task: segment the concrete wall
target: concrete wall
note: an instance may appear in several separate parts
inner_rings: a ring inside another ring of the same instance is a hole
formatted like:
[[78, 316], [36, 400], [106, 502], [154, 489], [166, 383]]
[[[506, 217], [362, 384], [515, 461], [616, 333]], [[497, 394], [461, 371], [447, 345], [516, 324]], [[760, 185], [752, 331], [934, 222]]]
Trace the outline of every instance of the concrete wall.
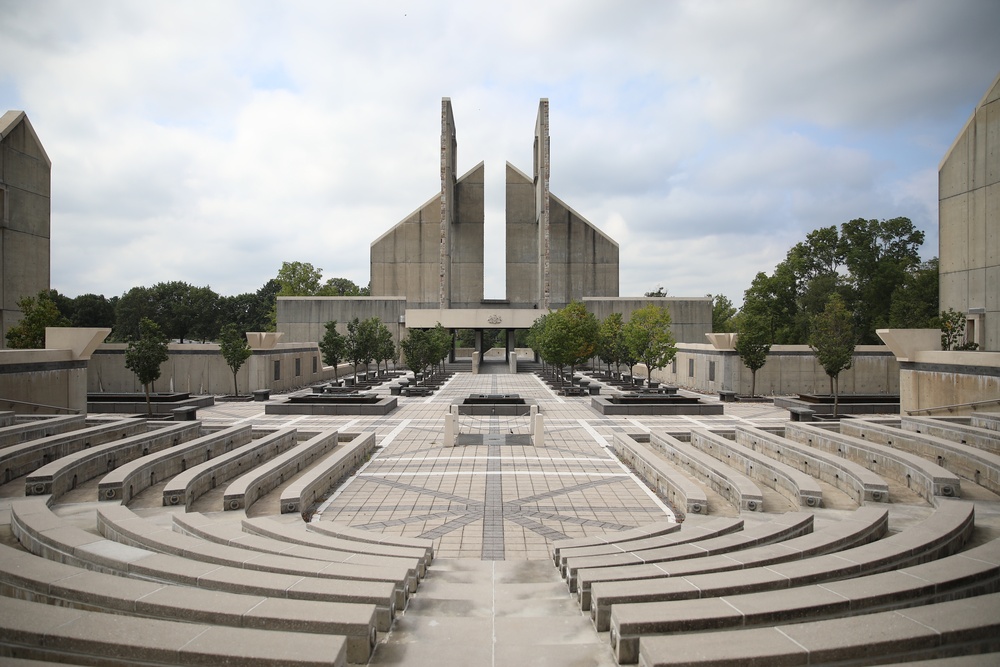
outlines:
[[284, 342], [318, 343], [326, 332], [325, 324], [336, 319], [339, 332], [347, 334], [346, 324], [355, 318], [363, 320], [376, 316], [389, 328], [397, 342], [405, 335], [405, 329], [400, 323], [408, 306], [406, 297], [279, 297], [277, 301], [277, 330], [284, 334]]
[[0, 350], [0, 410], [10, 410], [25, 414], [65, 414], [69, 412], [86, 413], [87, 360], [74, 359], [71, 350]]
[[705, 341], [705, 334], [712, 331], [712, 307], [711, 298], [705, 297], [693, 298], [673, 297], [659, 298], [637, 297], [621, 297], [617, 298], [583, 298], [582, 300], [588, 311], [593, 313], [599, 320], [603, 320], [613, 312], [621, 313], [625, 322], [630, 319], [632, 312], [649, 304], [667, 306], [672, 321], [671, 328], [677, 342], [698, 343]]
[[[709, 344], [679, 344], [675, 362], [664, 370], [654, 373], [653, 379], [669, 384], [711, 393], [723, 390], [730, 390], [748, 396], [751, 389], [751, 373], [733, 350], [719, 350]], [[790, 345], [776, 345], [771, 348], [767, 363], [757, 372], [756, 393], [760, 395], [787, 395], [799, 393], [830, 393], [829, 378], [808, 346]], [[877, 394], [895, 394], [899, 392], [899, 365], [892, 353], [885, 346], [857, 346], [852, 368], [839, 374], [840, 393]], [[639, 365], [636, 373], [645, 377], [645, 368]]]
[[506, 297], [512, 306], [532, 307], [541, 303], [538, 284], [539, 278], [539, 228], [535, 210], [535, 189], [532, 179], [508, 162], [506, 166], [506, 195], [505, 199], [506, 215], [505, 229], [506, 239]]
[[936, 416], [963, 415], [978, 411], [1000, 412], [1000, 353], [924, 351], [916, 353], [912, 359], [900, 363], [900, 384], [901, 410], [905, 413]]
[[6, 347], [6, 332], [21, 320], [22, 315], [16, 301], [25, 296], [33, 296], [50, 287], [50, 197], [51, 163], [26, 115], [21, 111], [7, 111], [0, 119], [0, 348]]
[[1000, 351], [1000, 77], [998, 75], [939, 166], [939, 215], [940, 305], [943, 310], [950, 308], [970, 314], [974, 330], [971, 337], [986, 351]]
[[[321, 354], [316, 344], [286, 343], [267, 350], [256, 350], [237, 374], [239, 393], [243, 394], [260, 389], [270, 389], [276, 393], [297, 389], [334, 378], [334, 368], [323, 366]], [[216, 344], [170, 344], [169, 358], [161, 367], [161, 377], [153, 385], [154, 390], [160, 392], [170, 391], [222, 395], [233, 394], [233, 375]], [[125, 344], [104, 344], [94, 351], [87, 372], [86, 387], [88, 392], [142, 392], [143, 388], [133, 373], [125, 367]], [[275, 379], [275, 363], [280, 364], [279, 377]]]

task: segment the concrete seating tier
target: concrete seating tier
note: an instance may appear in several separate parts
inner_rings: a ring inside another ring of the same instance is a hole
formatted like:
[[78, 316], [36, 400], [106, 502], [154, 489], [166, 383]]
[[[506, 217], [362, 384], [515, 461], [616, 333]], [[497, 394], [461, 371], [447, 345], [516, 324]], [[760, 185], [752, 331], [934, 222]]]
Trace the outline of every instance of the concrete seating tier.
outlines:
[[367, 581], [332, 579], [256, 571], [251, 578], [244, 568], [219, 565], [118, 543], [70, 524], [50, 511], [48, 503], [52, 498], [40, 496], [17, 501], [11, 505], [11, 530], [22, 546], [31, 553], [58, 562], [126, 577], [225, 592], [284, 599], [373, 604], [376, 608], [376, 626], [379, 632], [388, 632], [397, 609], [404, 609], [407, 597], [406, 589], [390, 581]]
[[375, 606], [371, 604], [345, 603], [282, 599], [205, 590], [193, 587], [122, 578], [111, 574], [87, 570], [39, 557], [0, 544], [0, 588], [4, 595], [46, 604], [150, 618], [225, 626], [345, 636], [347, 661], [354, 663], [365, 663], [371, 655], [377, 636], [375, 624]]
[[[663, 576], [639, 581], [593, 582], [591, 594], [591, 616], [598, 630], [608, 630], [612, 605], [622, 603], [701, 598], [782, 589], [882, 572], [918, 564], [949, 556], [959, 551], [971, 537], [974, 528], [972, 505], [944, 500], [934, 513], [920, 524], [883, 539], [875, 531], [854, 546], [848, 541], [842, 544], [832, 539], [826, 549], [802, 552], [797, 556], [775, 561], [775, 548], [769, 547], [753, 549], [731, 556], [741, 558], [741, 566], [711, 573], [690, 574], [678, 573], [668, 579]], [[874, 511], [884, 513], [885, 509], [863, 507], [856, 511], [850, 521], [865, 522]], [[775, 546], [790, 548], [804, 547], [804, 537]], [[811, 537], [832, 534], [842, 529], [831, 527], [816, 532]]]
[[672, 463], [687, 470], [694, 476], [707, 484], [740, 511], [763, 512], [763, 495], [758, 485], [749, 478], [711, 456], [687, 444], [664, 432], [650, 432], [650, 445], [665, 456]]
[[160, 426], [150, 425], [150, 431], [68, 454], [28, 474], [25, 483], [25, 495], [51, 495], [56, 498], [75, 488], [77, 484], [107, 473], [122, 464], [152, 453], [170, 448], [200, 435], [201, 422], [185, 422]]
[[13, 422], [0, 426], [0, 448], [3, 448], [28, 441], [47, 437], [53, 435], [83, 428], [85, 424], [85, 415], [67, 415], [61, 416], [49, 417], [17, 424]]
[[399, 536], [384, 534], [325, 521], [307, 523], [305, 527], [308, 531], [330, 536], [382, 545], [391, 545], [424, 549], [429, 558], [433, 560], [433, 541], [429, 539]]
[[697, 525], [687, 524], [676, 524], [681, 530], [623, 542], [610, 542], [603, 544], [560, 549], [556, 564], [565, 578], [569, 560], [614, 554], [632, 553], [693, 543], [735, 533], [743, 529], [744, 523], [742, 519], [729, 517], [719, 517]]
[[[572, 592], [575, 588], [582, 611], [590, 610], [590, 589], [594, 582], [658, 577], [738, 568], [742, 566], [740, 559], [742, 553], [755, 546], [775, 543], [812, 532], [813, 515], [807, 511], [780, 515], [740, 532], [682, 545], [631, 553], [567, 560], [567, 578]], [[734, 559], [726, 556], [735, 553]], [[777, 551], [792, 552], [786, 549]]]
[[409, 592], [414, 592], [417, 585], [415, 562], [405, 559], [389, 559], [385, 557], [360, 558], [353, 555], [345, 555], [343, 560], [335, 562], [272, 554], [210, 542], [188, 535], [181, 534], [138, 517], [124, 506], [107, 504], [97, 509], [97, 528], [102, 535], [117, 542], [205, 562], [257, 571], [290, 574], [304, 576], [369, 581], [390, 581]]
[[86, 664], [212, 665], [241, 664], [261, 666], [343, 666], [346, 662], [347, 642], [343, 636], [270, 631], [155, 619], [62, 607], [8, 598], [0, 608], [0, 647], [19, 656]]
[[979, 426], [967, 425], [945, 420], [919, 417], [902, 417], [900, 426], [903, 430], [918, 433], [923, 433], [980, 449], [1000, 456], [1000, 431]]
[[970, 420], [973, 427], [980, 428], [992, 431], [1000, 432], [1000, 413], [980, 413], [971, 414]]
[[862, 420], [850, 420], [841, 424], [841, 434], [859, 438], [905, 451], [929, 460], [936, 461], [938, 465], [995, 493], [1000, 493], [1000, 456], [976, 447], [929, 434], [892, 428], [881, 424], [866, 423]]
[[708, 500], [703, 488], [678, 471], [659, 455], [640, 444], [626, 434], [616, 433], [613, 438], [612, 449], [616, 455], [658, 493], [664, 496], [677, 508], [683, 508], [687, 514], [708, 514]]
[[217, 457], [192, 467], [170, 479], [163, 489], [163, 506], [183, 505], [186, 510], [190, 509], [193, 502], [206, 492], [216, 487], [218, 483], [225, 482], [295, 446], [297, 434], [296, 429], [281, 429]]
[[4, 427], [9, 426], [14, 424], [16, 420], [16, 413], [12, 411], [0, 411], [0, 427]]
[[819, 508], [822, 504], [822, 490], [815, 478], [792, 467], [749, 449], [705, 429], [691, 429], [691, 445], [736, 469], [763, 485], [773, 488], [796, 505]]
[[218, 521], [196, 512], [173, 515], [173, 523], [175, 531], [217, 544], [221, 544], [264, 553], [276, 554], [329, 562], [360, 562], [367, 565], [390, 566], [406, 563], [414, 567], [417, 578], [423, 578], [425, 571], [424, 563], [419, 555], [407, 554], [378, 554], [368, 553], [348, 548], [331, 548], [312, 545], [292, 544], [276, 538], [246, 531], [240, 523], [229, 521]]
[[98, 499], [104, 501], [117, 501], [127, 504], [138, 494], [148, 488], [155, 485], [157, 481], [172, 477], [186, 470], [189, 463], [196, 461], [209, 460], [250, 442], [252, 438], [251, 427], [247, 425], [234, 427], [199, 437], [171, 448], [142, 457], [119, 466], [109, 473], [98, 484]]
[[820, 428], [812, 425], [788, 423], [785, 432], [786, 438], [850, 460], [863, 465], [877, 474], [897, 481], [921, 495], [929, 502], [934, 503], [938, 497], [960, 496], [960, 481], [958, 477], [941, 466], [913, 454]]
[[224, 510], [244, 510], [272, 490], [284, 483], [285, 478], [298, 474], [304, 466], [308, 466], [317, 458], [326, 454], [338, 446], [339, 433], [335, 430], [327, 430], [317, 435], [243, 474], [228, 485], [224, 493], [223, 506]]
[[370, 458], [375, 449], [375, 433], [372, 431], [354, 436], [351, 440], [338, 447], [321, 461], [311, 467], [308, 471], [288, 485], [280, 494], [280, 503], [281, 513], [305, 512], [317, 501]]
[[138, 419], [126, 419], [78, 429], [9, 446], [0, 451], [0, 468], [4, 469], [3, 478], [4, 483], [29, 473], [61, 457], [98, 445], [147, 432], [146, 421]]
[[618, 662], [623, 665], [637, 662], [641, 636], [784, 624], [897, 609], [1000, 592], [1000, 538], [979, 547], [942, 559], [904, 569], [848, 579], [781, 590], [678, 601], [620, 604], [614, 606], [611, 615], [611, 642]]
[[348, 538], [334, 537], [306, 531], [306, 524], [284, 524], [269, 518], [262, 517], [242, 520], [242, 528], [245, 532], [270, 538], [290, 544], [295, 544], [320, 548], [341, 550], [365, 554], [389, 556], [405, 558], [416, 558], [419, 564], [418, 573], [422, 578], [433, 558], [433, 549], [429, 546], [402, 546], [361, 541]]
[[889, 489], [885, 480], [865, 467], [851, 461], [811, 448], [759, 429], [751, 427], [737, 426], [735, 433], [735, 442], [755, 451], [759, 451], [776, 460], [794, 467], [823, 481], [848, 494], [860, 505], [866, 502], [889, 502]]
[[927, 605], [902, 610], [765, 628], [645, 637], [640, 642], [639, 664], [648, 667], [663, 665], [710, 665], [714, 667], [758, 665], [872, 664], [873, 659], [907, 661], [961, 654], [997, 652], [1000, 648], [1000, 593]]
[[[645, 525], [623, 531], [613, 532], [555, 541], [552, 544], [552, 554], [555, 567], [560, 567], [560, 558], [563, 550], [613, 544], [622, 544], [629, 541], [642, 539], [675, 532], [681, 529], [681, 524], [675, 521], [665, 521]], [[742, 521], [740, 521], [737, 529], [742, 529]]]

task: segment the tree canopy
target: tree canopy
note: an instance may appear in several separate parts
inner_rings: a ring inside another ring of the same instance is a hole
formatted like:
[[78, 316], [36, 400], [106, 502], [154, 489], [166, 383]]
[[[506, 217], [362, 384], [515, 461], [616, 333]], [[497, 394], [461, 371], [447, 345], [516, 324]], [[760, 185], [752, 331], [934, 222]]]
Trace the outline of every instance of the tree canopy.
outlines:
[[18, 299], [17, 304], [23, 315], [22, 320], [9, 329], [6, 335], [7, 345], [13, 349], [45, 349], [45, 327], [54, 327], [69, 326], [70, 322], [60, 312], [49, 290], [42, 290], [36, 297], [26, 296]]
[[751, 396], [756, 395], [756, 372], [766, 364], [768, 354], [771, 347], [771, 340], [767, 323], [757, 314], [749, 312], [738, 318], [736, 341], [734, 345], [737, 353], [752, 374], [751, 391]]
[[854, 315], [847, 308], [842, 298], [837, 294], [831, 295], [823, 312], [815, 316], [811, 330], [809, 344], [815, 351], [818, 361], [832, 381], [834, 392], [834, 416], [838, 410], [839, 384], [839, 374], [852, 366], [856, 337], [854, 326]]
[[222, 328], [220, 342], [220, 350], [222, 355], [233, 374], [234, 384], [234, 396], [239, 396], [237, 374], [242, 365], [252, 356], [252, 351], [246, 339], [245, 334], [240, 332], [234, 324], [230, 323]]
[[347, 350], [347, 341], [344, 335], [337, 330], [337, 320], [329, 321], [325, 324], [325, 332], [319, 344], [323, 359], [324, 364], [333, 367], [335, 372], [335, 381], [338, 380], [338, 366], [345, 358]]

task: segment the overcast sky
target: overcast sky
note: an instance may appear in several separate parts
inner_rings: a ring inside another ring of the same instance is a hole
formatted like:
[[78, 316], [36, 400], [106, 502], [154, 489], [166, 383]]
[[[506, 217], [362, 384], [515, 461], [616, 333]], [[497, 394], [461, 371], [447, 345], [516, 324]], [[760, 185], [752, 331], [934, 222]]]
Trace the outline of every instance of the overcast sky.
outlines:
[[52, 287], [69, 296], [90, 292], [117, 296], [134, 286], [178, 279], [228, 295], [255, 290], [276, 275], [282, 261], [311, 262], [325, 273], [368, 284], [370, 243], [439, 191], [440, 100], [450, 96], [456, 118], [459, 174], [486, 161], [486, 297], [504, 297], [504, 162], [530, 173], [534, 124], [539, 98], [550, 99], [552, 192], [620, 243], [621, 296], [639, 295], [661, 284], [673, 296], [727, 295], [738, 304], [756, 271], [769, 271], [808, 231], [858, 218], [910, 217], [927, 235], [923, 256], [937, 256], [937, 167], [1000, 68], [1000, 4], [997, 0], [673, 2], [514, 1], [498, 2], [67, 2], [0, 0], [0, 109], [25, 109], [52, 161]]

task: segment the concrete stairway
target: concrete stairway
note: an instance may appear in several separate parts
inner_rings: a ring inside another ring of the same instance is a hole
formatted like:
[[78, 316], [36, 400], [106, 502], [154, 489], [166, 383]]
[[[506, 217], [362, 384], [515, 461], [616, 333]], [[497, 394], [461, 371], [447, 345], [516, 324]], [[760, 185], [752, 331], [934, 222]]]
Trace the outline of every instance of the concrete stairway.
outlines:
[[488, 561], [436, 559], [403, 614], [398, 616], [391, 632], [378, 644], [370, 665], [406, 665], [410, 667], [452, 665], [503, 667], [591, 665], [597, 667], [616, 665], [606, 633], [599, 635], [588, 617], [583, 615], [550, 561]]

